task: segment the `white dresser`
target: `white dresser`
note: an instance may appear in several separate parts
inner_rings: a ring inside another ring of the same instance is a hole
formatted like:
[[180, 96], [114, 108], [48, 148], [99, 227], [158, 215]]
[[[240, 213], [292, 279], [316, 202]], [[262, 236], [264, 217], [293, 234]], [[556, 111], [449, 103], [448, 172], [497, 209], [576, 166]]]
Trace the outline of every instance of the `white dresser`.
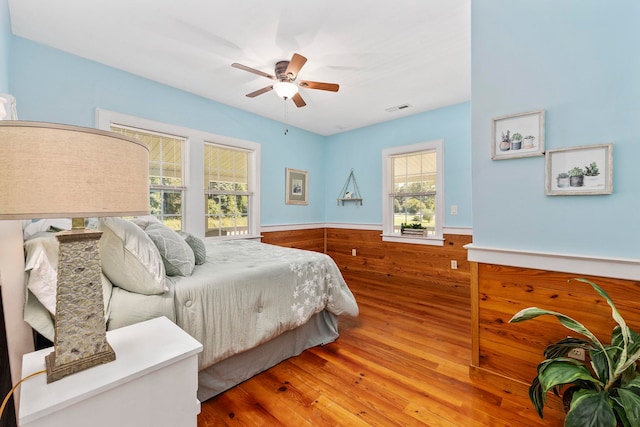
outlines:
[[[198, 375], [197, 354], [202, 351], [202, 345], [165, 317], [162, 317], [108, 332], [106, 337], [116, 354], [116, 361], [93, 367], [49, 384], [46, 383], [46, 374], [42, 374], [22, 382], [19, 415], [19, 427], [126, 427], [182, 427], [197, 426], [197, 416], [200, 411], [200, 404], [197, 399]], [[44, 357], [53, 350], [50, 348], [27, 354], [23, 358], [22, 377], [45, 368]]]

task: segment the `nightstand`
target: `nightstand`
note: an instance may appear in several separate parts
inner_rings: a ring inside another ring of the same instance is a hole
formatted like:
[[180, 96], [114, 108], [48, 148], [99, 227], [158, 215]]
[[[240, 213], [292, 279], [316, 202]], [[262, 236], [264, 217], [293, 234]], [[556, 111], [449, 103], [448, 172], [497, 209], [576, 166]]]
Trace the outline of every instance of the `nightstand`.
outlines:
[[[184, 427], [197, 425], [197, 416], [200, 411], [200, 403], [197, 399], [198, 375], [198, 363], [197, 356], [202, 350], [202, 345], [165, 317], [161, 317], [108, 332], [106, 338], [115, 351], [116, 361], [96, 366], [48, 384], [46, 384], [46, 373], [27, 380], [21, 386], [19, 421], [20, 427], [111, 427], [115, 426]], [[49, 348], [23, 355], [22, 377], [45, 368], [45, 357], [53, 348]]]

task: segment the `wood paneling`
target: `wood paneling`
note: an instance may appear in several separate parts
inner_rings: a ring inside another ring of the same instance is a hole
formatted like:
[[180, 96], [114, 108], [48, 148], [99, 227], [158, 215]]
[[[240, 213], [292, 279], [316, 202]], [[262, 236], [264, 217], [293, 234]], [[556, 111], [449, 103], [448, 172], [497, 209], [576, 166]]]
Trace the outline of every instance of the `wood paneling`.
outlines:
[[[472, 242], [471, 236], [461, 235], [445, 235], [444, 246], [436, 246], [383, 242], [379, 230], [360, 230], [336, 228], [317, 228], [315, 229], [268, 232], [263, 233], [262, 242], [276, 245], [323, 252], [331, 256], [344, 274], [354, 274], [360, 278], [369, 278], [391, 284], [420, 283], [436, 283], [442, 286], [461, 287], [468, 292], [470, 281], [470, 264], [467, 260], [467, 251], [463, 246]], [[451, 260], [457, 260], [458, 269], [451, 270]], [[356, 249], [356, 256], [352, 255], [352, 249]]]
[[[336, 262], [343, 272], [355, 274], [359, 277], [369, 278], [395, 284], [416, 283], [436, 283], [442, 286], [463, 287], [468, 293], [470, 280], [470, 265], [467, 259], [467, 251], [463, 246], [471, 242], [471, 236], [455, 235], [445, 235], [444, 246], [436, 246], [383, 242], [379, 231], [369, 230], [356, 230], [329, 228], [327, 232], [327, 252]], [[458, 270], [451, 270], [451, 260], [457, 260]], [[356, 249], [356, 256], [352, 256], [352, 249]]]
[[[478, 311], [477, 319], [478, 329], [474, 342], [479, 357], [474, 365], [484, 370], [521, 382], [529, 383], [536, 373], [536, 366], [542, 359], [542, 350], [548, 345], [572, 333], [562, 327], [554, 317], [548, 316], [517, 324], [508, 323], [511, 317], [523, 308], [534, 306], [561, 312], [581, 322], [601, 339], [609, 342], [611, 331], [615, 324], [611, 317], [611, 308], [588, 284], [568, 280], [580, 275], [484, 264], [479, 264], [477, 291], [472, 293], [472, 305], [477, 303]], [[607, 292], [630, 327], [640, 332], [640, 282], [600, 277], [586, 277], [596, 283]]]
[[325, 253], [325, 228], [314, 228], [314, 229], [267, 232], [262, 232], [262, 242], [285, 247], [289, 247]]

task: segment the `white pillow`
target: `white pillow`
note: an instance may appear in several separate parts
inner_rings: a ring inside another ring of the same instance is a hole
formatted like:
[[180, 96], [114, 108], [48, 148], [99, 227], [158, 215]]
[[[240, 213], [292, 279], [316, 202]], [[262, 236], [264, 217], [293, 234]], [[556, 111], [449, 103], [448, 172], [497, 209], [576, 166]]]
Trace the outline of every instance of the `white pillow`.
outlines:
[[53, 227], [58, 228], [64, 230], [71, 230], [71, 218], [62, 218], [60, 219], [44, 219], [33, 221], [28, 221], [30, 220], [23, 221], [23, 239], [26, 241], [39, 232], [48, 231], [49, 227]]
[[149, 295], [164, 293], [167, 289], [165, 285], [165, 270], [161, 256], [153, 242], [140, 227], [131, 222], [120, 218], [100, 218], [98, 227], [103, 233], [100, 243], [100, 247], [103, 271], [113, 284], [131, 292]]
[[[24, 243], [26, 257], [25, 262], [25, 270], [28, 274], [27, 283], [27, 287], [31, 292], [50, 313], [55, 315], [56, 305], [59, 242], [54, 233], [48, 232], [40, 232], [35, 235]], [[105, 320], [109, 314], [109, 304], [113, 287], [110, 281], [101, 273], [103, 294], [103, 300], [105, 312]]]

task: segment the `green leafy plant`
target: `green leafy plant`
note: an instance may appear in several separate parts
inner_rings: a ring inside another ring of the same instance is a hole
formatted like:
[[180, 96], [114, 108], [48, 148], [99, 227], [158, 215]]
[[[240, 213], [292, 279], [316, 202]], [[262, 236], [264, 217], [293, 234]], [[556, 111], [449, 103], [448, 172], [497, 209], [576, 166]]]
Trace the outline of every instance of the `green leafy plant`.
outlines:
[[513, 134], [512, 139], [514, 141], [520, 141], [524, 138], [523, 137], [519, 132], [518, 134], [517, 132]]
[[[529, 391], [529, 396], [540, 417], [543, 418], [543, 409], [546, 402], [546, 393], [550, 391], [559, 396], [566, 393], [572, 397], [565, 421], [565, 427], [614, 427], [618, 425], [626, 427], [640, 426], [640, 376], [637, 363], [640, 356], [640, 335], [628, 327], [607, 293], [594, 283], [586, 279], [572, 279], [591, 285], [598, 294], [603, 297], [611, 308], [613, 318], [617, 324], [613, 329], [610, 344], [604, 344], [581, 323], [561, 313], [533, 307], [524, 309], [513, 316], [509, 323], [523, 322], [544, 315], [554, 315], [564, 327], [587, 338], [568, 337], [546, 347], [544, 351], [545, 359], [538, 365], [537, 375], [532, 381]], [[569, 352], [576, 348], [583, 349], [588, 356], [589, 363], [568, 357]]]
[[558, 179], [569, 178], [569, 174], [565, 172], [563, 172], [557, 175], [557, 177]]
[[410, 223], [410, 224], [405, 223], [401, 223], [401, 230], [410, 229], [425, 229], [425, 227], [420, 223], [416, 223], [418, 222], [414, 223]]
[[599, 175], [599, 170], [595, 161], [590, 164], [591, 165], [585, 166], [585, 175], [588, 176], [595, 176]]
[[584, 170], [581, 168], [577, 166], [568, 171], [568, 172], [570, 176], [584, 176]]

